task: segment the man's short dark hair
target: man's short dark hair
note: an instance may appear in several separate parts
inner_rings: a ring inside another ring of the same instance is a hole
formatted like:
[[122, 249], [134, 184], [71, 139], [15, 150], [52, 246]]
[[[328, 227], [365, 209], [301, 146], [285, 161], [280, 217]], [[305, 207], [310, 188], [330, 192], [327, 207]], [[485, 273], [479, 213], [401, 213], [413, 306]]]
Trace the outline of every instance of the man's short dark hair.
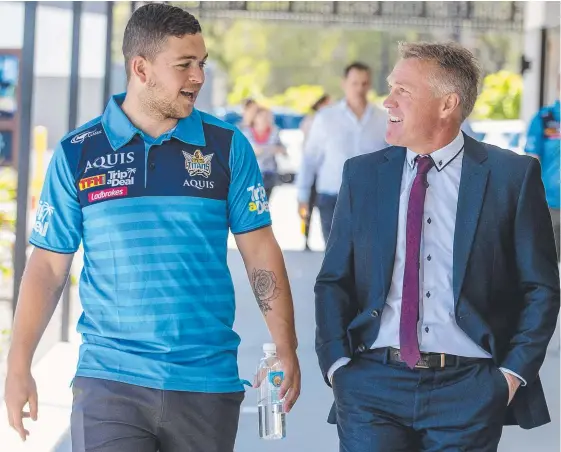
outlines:
[[354, 69], [354, 70], [363, 71], [370, 73], [371, 72], [371, 68], [366, 64], [361, 62], [353, 62], [346, 67], [344, 71], [344, 76], [345, 78], [349, 75], [350, 71]]
[[171, 36], [180, 38], [187, 34], [192, 35], [202, 32], [200, 24], [195, 17], [183, 9], [162, 3], [150, 3], [139, 8], [133, 13], [127, 24], [124, 34], [122, 49], [125, 61], [125, 66], [128, 80], [130, 76], [130, 60], [137, 56], [141, 56], [152, 61], [160, 51], [167, 38]]
[[327, 101], [328, 101], [330, 97], [329, 94], [325, 93], [319, 98], [315, 101], [311, 107], [311, 110], [314, 111], [318, 111], [321, 106]]

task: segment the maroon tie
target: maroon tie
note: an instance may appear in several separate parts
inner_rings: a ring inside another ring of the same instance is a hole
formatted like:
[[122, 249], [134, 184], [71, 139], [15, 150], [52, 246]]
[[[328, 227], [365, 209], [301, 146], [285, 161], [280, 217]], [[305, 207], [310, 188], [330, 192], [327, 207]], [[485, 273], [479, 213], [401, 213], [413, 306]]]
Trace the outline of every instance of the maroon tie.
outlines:
[[419, 284], [420, 250], [424, 205], [426, 190], [428, 186], [427, 179], [427, 174], [434, 164], [432, 158], [420, 155], [417, 159], [417, 173], [410, 192], [407, 216], [406, 231], [406, 254], [402, 296], [400, 327], [400, 350], [402, 358], [410, 368], [414, 368], [420, 358], [417, 330], [417, 326], [419, 315]]

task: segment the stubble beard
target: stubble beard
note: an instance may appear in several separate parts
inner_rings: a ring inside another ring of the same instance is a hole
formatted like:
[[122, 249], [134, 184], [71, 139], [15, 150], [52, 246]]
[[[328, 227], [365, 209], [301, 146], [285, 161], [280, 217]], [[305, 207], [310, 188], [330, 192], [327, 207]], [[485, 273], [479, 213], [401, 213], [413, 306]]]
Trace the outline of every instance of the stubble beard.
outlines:
[[179, 108], [173, 105], [173, 102], [167, 99], [164, 90], [160, 88], [158, 83], [154, 80], [150, 80], [147, 84], [147, 88], [143, 94], [141, 101], [145, 113], [159, 120], [164, 120], [171, 119], [178, 120], [186, 116], [181, 112]]

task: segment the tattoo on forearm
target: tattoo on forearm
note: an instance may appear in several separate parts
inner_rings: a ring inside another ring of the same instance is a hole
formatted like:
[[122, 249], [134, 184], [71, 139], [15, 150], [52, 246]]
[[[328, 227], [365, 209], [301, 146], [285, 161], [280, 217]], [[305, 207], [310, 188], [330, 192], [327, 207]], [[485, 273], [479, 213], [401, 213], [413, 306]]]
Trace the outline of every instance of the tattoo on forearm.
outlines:
[[254, 269], [252, 274], [251, 285], [258, 304], [263, 314], [265, 315], [272, 310], [270, 303], [274, 300], [279, 297], [281, 291], [277, 286], [277, 280], [275, 274], [271, 271]]

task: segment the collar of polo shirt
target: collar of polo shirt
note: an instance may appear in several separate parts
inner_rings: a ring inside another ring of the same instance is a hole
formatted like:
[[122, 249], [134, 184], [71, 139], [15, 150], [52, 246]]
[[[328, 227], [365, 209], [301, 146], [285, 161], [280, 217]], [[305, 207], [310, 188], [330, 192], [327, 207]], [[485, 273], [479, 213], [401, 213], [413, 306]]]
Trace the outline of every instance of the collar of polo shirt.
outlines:
[[[126, 93], [122, 93], [111, 97], [106, 107], [102, 117], [102, 125], [113, 149], [118, 150], [129, 142], [136, 134], [140, 132], [130, 121], [121, 108], [121, 106], [125, 98]], [[175, 138], [185, 143], [197, 146], [206, 146], [206, 142], [204, 136], [203, 126], [199, 110], [193, 109], [192, 113], [187, 117], [179, 120], [170, 137]]]

